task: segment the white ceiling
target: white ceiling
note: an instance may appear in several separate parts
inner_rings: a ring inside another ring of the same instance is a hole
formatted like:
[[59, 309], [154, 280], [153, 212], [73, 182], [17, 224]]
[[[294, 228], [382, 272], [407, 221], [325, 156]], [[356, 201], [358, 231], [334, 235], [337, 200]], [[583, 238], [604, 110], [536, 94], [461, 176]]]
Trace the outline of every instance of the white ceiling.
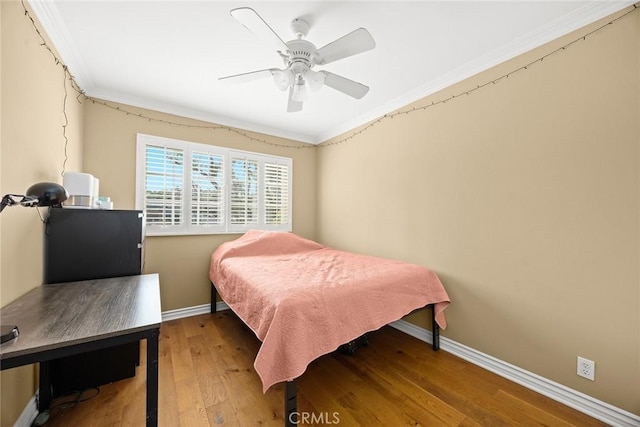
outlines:
[[[30, 0], [29, 4], [82, 89], [89, 96], [312, 143], [319, 143], [515, 56], [630, 5], [632, 1], [331, 1], [256, 1], [244, 2], [214, 1]], [[283, 67], [279, 56], [231, 17], [229, 10], [241, 6], [251, 7], [286, 41], [294, 38], [289, 26], [292, 19], [302, 17], [312, 25], [307, 38], [319, 48], [361, 26], [368, 29], [378, 45], [373, 50], [314, 69], [324, 69], [368, 85], [371, 89], [363, 99], [355, 100], [326, 86], [312, 95], [302, 112], [286, 113], [287, 92], [280, 92], [270, 78], [238, 85], [222, 84], [218, 77], [262, 69]]]

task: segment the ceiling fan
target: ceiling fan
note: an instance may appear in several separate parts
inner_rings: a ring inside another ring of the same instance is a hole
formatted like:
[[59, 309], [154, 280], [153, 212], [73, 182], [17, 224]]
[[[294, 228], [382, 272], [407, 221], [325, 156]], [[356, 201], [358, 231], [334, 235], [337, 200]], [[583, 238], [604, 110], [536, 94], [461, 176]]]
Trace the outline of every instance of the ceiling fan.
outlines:
[[369, 91], [369, 87], [349, 79], [324, 70], [318, 71], [313, 70], [314, 65], [323, 65], [373, 49], [376, 44], [370, 33], [364, 28], [359, 28], [348, 34], [318, 49], [310, 42], [303, 39], [308, 33], [310, 26], [305, 20], [299, 18], [292, 20], [291, 27], [296, 38], [287, 42], [283, 41], [278, 35], [260, 16], [256, 11], [247, 7], [232, 9], [230, 14], [250, 31], [268, 43], [280, 56], [284, 63], [284, 69], [273, 68], [222, 77], [218, 80], [231, 81], [248, 81], [271, 76], [276, 86], [282, 91], [289, 90], [287, 112], [294, 112], [301, 111], [304, 103], [309, 97], [309, 92], [318, 90], [325, 85], [357, 99], [361, 98]]

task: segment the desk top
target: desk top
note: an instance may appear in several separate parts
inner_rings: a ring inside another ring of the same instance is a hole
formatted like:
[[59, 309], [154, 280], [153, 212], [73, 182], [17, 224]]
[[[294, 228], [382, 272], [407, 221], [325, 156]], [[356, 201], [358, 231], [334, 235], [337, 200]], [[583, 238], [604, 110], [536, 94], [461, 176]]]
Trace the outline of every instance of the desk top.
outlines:
[[159, 328], [161, 323], [161, 311], [158, 273], [63, 283], [38, 286], [0, 310], [0, 325], [18, 325], [20, 334], [17, 338], [0, 346], [0, 361], [29, 354], [130, 334], [136, 332]]

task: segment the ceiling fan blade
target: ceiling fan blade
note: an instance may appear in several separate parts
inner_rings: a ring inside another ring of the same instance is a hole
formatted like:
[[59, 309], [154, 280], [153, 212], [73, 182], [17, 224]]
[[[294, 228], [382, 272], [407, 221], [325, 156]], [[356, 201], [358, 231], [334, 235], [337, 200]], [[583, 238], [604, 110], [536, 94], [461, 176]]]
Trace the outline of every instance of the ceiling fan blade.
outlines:
[[376, 45], [375, 41], [369, 32], [364, 28], [358, 28], [352, 32], [318, 49], [315, 63], [321, 65], [327, 64], [343, 58], [358, 54], [373, 49]]
[[338, 75], [325, 71], [321, 71], [319, 72], [325, 75], [324, 84], [330, 87], [354, 98], [360, 99], [369, 92], [369, 87], [362, 84]]
[[287, 112], [297, 112], [302, 111], [303, 107], [303, 103], [298, 101], [293, 100], [293, 86], [292, 86], [289, 91], [288, 101]]
[[247, 82], [263, 78], [272, 76], [274, 72], [281, 71], [277, 69], [264, 69], [250, 72], [227, 76], [221, 77], [217, 80], [228, 82], [239, 83]]
[[231, 9], [231, 15], [246, 28], [260, 39], [271, 46], [274, 50], [286, 52], [288, 48], [286, 44], [278, 35], [262, 18], [255, 10], [247, 7]]

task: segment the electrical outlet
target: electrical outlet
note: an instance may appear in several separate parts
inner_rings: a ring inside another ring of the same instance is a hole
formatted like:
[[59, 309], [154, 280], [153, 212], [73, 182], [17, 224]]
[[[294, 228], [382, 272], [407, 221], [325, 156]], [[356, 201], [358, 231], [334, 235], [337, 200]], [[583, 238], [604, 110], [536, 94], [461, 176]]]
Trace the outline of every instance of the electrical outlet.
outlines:
[[591, 360], [578, 356], [577, 359], [577, 375], [588, 379], [595, 382], [595, 362]]

